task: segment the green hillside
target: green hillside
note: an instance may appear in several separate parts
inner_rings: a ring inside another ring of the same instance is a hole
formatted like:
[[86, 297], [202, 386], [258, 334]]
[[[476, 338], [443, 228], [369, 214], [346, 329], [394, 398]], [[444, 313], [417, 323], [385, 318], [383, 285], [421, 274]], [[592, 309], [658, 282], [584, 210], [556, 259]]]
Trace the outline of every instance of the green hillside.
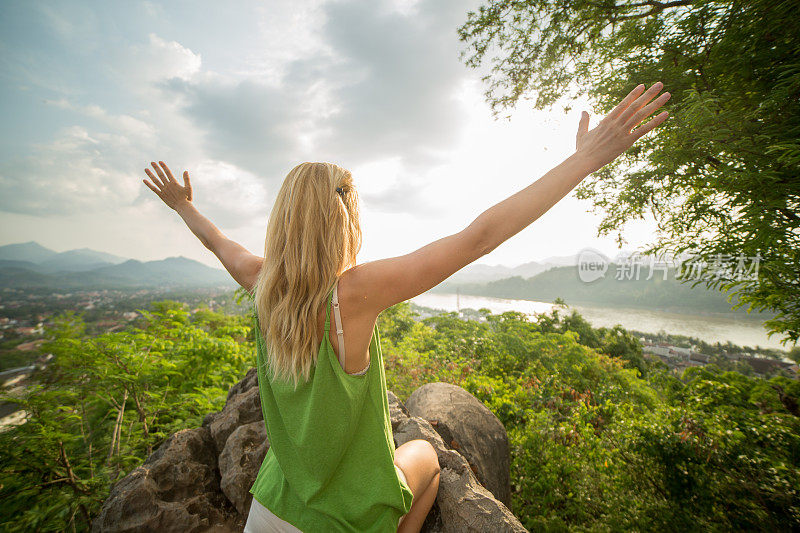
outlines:
[[[388, 388], [404, 400], [423, 383], [442, 381], [460, 385], [484, 402], [507, 428], [511, 450], [512, 510], [530, 531], [682, 531], [797, 530], [800, 526], [800, 424], [797, 408], [800, 382], [779, 375], [766, 379], [724, 370], [714, 364], [687, 369], [677, 377], [660, 364], [644, 359], [637, 339], [621, 328], [595, 329], [578, 315], [540, 315], [534, 323], [519, 313], [485, 314], [485, 321], [462, 321], [452, 313], [419, 320], [404, 303], [382, 312], [379, 321]], [[192, 314], [178, 302], [158, 302], [126, 331], [87, 336], [79, 315], [67, 314], [46, 332], [47, 342], [40, 348], [56, 357], [19, 401], [31, 415], [27, 423], [0, 433], [0, 531], [88, 531], [112, 484], [137, 466], [173, 432], [201, 425], [204, 415], [222, 408], [229, 390], [255, 363], [253, 322], [246, 311], [236, 317], [202, 309]], [[68, 460], [70, 476], [63, 475]]]

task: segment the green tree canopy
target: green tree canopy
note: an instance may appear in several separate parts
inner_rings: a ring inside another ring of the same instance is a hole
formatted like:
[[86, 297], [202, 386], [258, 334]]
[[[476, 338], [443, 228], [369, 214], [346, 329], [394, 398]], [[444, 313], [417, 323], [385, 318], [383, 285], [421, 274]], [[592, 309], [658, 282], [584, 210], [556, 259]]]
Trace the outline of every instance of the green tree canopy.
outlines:
[[[568, 102], [585, 93], [596, 104], [597, 112], [609, 112], [636, 84], [662, 81], [672, 97], [668, 105], [672, 118], [610, 165], [593, 174], [578, 188], [579, 197], [593, 200], [594, 209], [605, 214], [597, 232], [602, 235], [615, 233], [621, 243], [625, 223], [652, 214], [657, 223], [657, 236], [644, 252], [689, 255], [706, 268], [701, 279], [707, 286], [727, 291], [752, 309], [775, 311], [777, 316], [767, 322], [770, 332], [782, 335], [787, 342], [800, 338], [800, 74], [800, 22], [795, 1], [722, 1], [694, 0], [621, 2], [600, 0], [492, 0], [470, 14], [458, 34], [468, 46], [463, 55], [468, 66], [488, 66], [486, 97], [496, 114], [514, 107], [520, 99], [531, 100], [537, 110], [554, 105], [562, 96]], [[734, 265], [740, 257], [759, 270], [753, 280], [709, 274], [709, 265]]]

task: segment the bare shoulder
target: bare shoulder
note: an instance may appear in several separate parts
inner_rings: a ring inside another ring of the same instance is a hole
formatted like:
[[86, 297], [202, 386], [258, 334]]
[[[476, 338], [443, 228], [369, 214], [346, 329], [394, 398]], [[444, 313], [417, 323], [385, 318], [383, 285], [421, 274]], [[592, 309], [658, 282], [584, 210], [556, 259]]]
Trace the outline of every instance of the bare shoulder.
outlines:
[[343, 273], [340, 277], [338, 292], [338, 296], [342, 309], [346, 309], [349, 317], [357, 318], [361, 321], [373, 321], [377, 318], [377, 314], [371, 304], [371, 294], [370, 279], [363, 270], [363, 265], [356, 265]]
[[383, 310], [421, 294], [442, 282], [452, 274], [486, 253], [487, 249], [483, 242], [482, 233], [471, 226], [461, 232], [442, 238], [404, 255], [376, 260], [354, 266], [343, 274], [342, 278], [347, 286], [347, 301], [361, 313], [371, 314], [376, 317]]

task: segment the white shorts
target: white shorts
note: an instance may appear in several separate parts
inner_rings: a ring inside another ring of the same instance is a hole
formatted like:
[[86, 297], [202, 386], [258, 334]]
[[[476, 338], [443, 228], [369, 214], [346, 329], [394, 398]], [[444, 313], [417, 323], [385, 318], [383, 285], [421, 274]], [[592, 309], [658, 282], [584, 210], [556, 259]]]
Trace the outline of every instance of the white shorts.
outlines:
[[244, 528], [243, 533], [302, 533], [302, 531], [286, 521], [278, 517], [254, 498], [253, 497], [247, 520]]
[[[243, 533], [301, 533], [303, 532], [290, 523], [278, 517], [254, 498], [253, 497], [247, 520], [244, 528]], [[394, 465], [400, 479], [407, 484], [407, 480], [402, 470], [396, 465]], [[405, 516], [407, 515], [403, 515], [398, 522], [398, 527]]]
[[[408, 484], [406, 477], [402, 469], [395, 464], [396, 465], [394, 465], [399, 477], [404, 483]], [[399, 519], [398, 526], [399, 527], [406, 515], [404, 515]]]

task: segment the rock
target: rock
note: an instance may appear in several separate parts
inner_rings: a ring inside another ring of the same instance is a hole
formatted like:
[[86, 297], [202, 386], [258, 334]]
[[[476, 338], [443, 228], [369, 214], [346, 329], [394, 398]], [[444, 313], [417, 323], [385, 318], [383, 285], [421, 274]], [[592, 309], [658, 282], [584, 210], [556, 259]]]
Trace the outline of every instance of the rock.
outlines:
[[222, 527], [233, 526], [236, 520], [236, 511], [219, 490], [219, 477], [215, 450], [209, 431], [205, 428], [183, 430], [173, 435], [158, 448], [144, 463], [114, 485], [98, 517], [93, 521], [92, 532], [137, 532], [170, 531], [201, 532], [216, 526]]
[[269, 447], [264, 420], [260, 420], [238, 427], [228, 438], [223, 451], [219, 457], [219, 469], [221, 477], [220, 485], [222, 491], [242, 515], [248, 515], [252, 497], [249, 490], [252, 486]]
[[[219, 533], [242, 532], [252, 499], [249, 491], [269, 446], [261, 411], [255, 370], [253, 369], [230, 390], [223, 411], [206, 415], [201, 428], [183, 430], [171, 436], [144, 463], [115, 485], [92, 526], [92, 532], [210, 532]], [[423, 418], [416, 416], [390, 390], [387, 396], [396, 447], [414, 439], [426, 439], [436, 448], [441, 468], [439, 493], [422, 529], [426, 533], [457, 532], [514, 532], [526, 531], [506, 506], [481, 485], [464, 456], [446, 444], [441, 435]], [[464, 422], [464, 416], [454, 413], [451, 422], [444, 425], [452, 435], [467, 434], [475, 428], [470, 421]], [[459, 400], [472, 414], [476, 407]]]
[[387, 391], [387, 395], [389, 407], [391, 423], [393, 431], [396, 429], [400, 422], [409, 416], [409, 413], [407, 409], [392, 391]]
[[429, 421], [448, 447], [455, 450], [467, 459], [479, 482], [499, 500], [509, 507], [511, 502], [510, 475], [510, 453], [507, 433], [502, 423], [483, 403], [461, 387], [447, 383], [438, 382], [425, 384], [413, 392], [408, 399], [406, 406], [409, 414]]
[[229, 436], [240, 426], [258, 421], [263, 422], [263, 414], [261, 408], [258, 387], [253, 385], [251, 388], [242, 391], [234, 395], [229, 395], [226, 405], [221, 412], [211, 417], [207, 416], [204, 421], [211, 433], [217, 453], [221, 453]]
[[411, 440], [422, 439], [431, 443], [437, 453], [441, 469], [439, 490], [434, 505], [425, 522], [421, 531], [426, 533], [497, 532], [522, 532], [527, 531], [521, 523], [508, 508], [479, 483], [466, 459], [457, 452], [447, 447], [441, 437], [426, 420], [412, 415], [401, 421], [394, 433], [395, 442], [398, 447]]

